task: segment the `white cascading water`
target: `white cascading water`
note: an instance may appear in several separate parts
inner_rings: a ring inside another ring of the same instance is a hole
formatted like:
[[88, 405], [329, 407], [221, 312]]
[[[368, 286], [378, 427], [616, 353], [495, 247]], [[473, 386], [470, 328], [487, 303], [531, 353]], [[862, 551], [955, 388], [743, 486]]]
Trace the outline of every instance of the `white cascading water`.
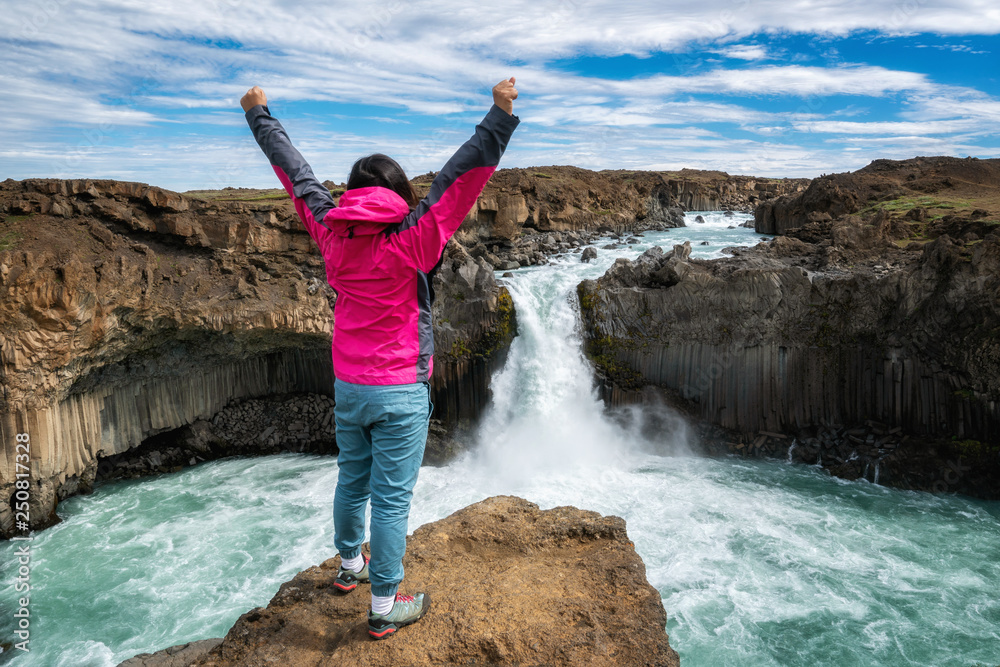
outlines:
[[[583, 271], [573, 271], [577, 256], [571, 254], [560, 272], [546, 268], [522, 275], [523, 280], [511, 280], [508, 287], [517, 306], [519, 335], [503, 370], [493, 380], [494, 401], [481, 426], [473, 460], [481, 469], [493, 471], [507, 485], [521, 481], [526, 475], [524, 461], [531, 461], [531, 474], [547, 475], [585, 467], [615, 468], [621, 465], [643, 440], [636, 430], [626, 430], [606, 416], [594, 386], [593, 369], [582, 353], [581, 340], [577, 333], [578, 310], [575, 306], [575, 288]], [[687, 451], [684, 424], [675, 418], [673, 431], [660, 434], [659, 443], [663, 451]]]

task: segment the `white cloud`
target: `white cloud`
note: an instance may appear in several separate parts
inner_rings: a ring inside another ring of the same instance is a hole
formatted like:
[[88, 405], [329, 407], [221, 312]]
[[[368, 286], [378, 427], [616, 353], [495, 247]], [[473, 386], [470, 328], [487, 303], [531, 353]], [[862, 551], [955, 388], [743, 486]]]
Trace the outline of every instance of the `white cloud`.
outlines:
[[871, 122], [825, 121], [801, 122], [794, 124], [796, 130], [804, 132], [810, 132], [844, 134], [912, 135], [919, 136], [960, 132], [972, 130], [977, 126], [976, 120], [968, 119], [920, 122]]
[[146, 125], [157, 120], [157, 116], [148, 112], [117, 105], [103, 103], [94, 97], [90, 97], [71, 85], [60, 83], [44, 83], [17, 77], [14, 72], [0, 73], [0, 87], [3, 91], [8, 114], [5, 124], [6, 129], [20, 129], [58, 122], [69, 122], [82, 125], [99, 126], [108, 130], [113, 126]]
[[[946, 86], [924, 74], [865, 64], [819, 67], [800, 64], [760, 39], [766, 33], [806, 33], [828, 37], [868, 29], [884, 33], [993, 34], [1000, 32], [1000, 11], [992, 0], [841, 0], [835, 4], [780, 0], [706, 0], [700, 3], [557, 0], [546, 3], [519, 0], [474, 6], [446, 0], [371, 0], [288, 4], [275, 0], [176, 0], [159, 4], [136, 0], [54, 1], [50, 4], [6, 3], [3, 10], [4, 38], [0, 40], [0, 82], [13, 117], [0, 132], [0, 145], [34, 148], [0, 154], [7, 172], [43, 169], [46, 155], [60, 153], [50, 135], [59, 130], [84, 176], [87, 169], [149, 174], [151, 179], [199, 178], [230, 158], [213, 136], [187, 145], [180, 138], [147, 146], [139, 127], [183, 121], [219, 126], [221, 131], [243, 123], [237, 100], [250, 85], [261, 84], [277, 105], [304, 100], [380, 106], [363, 117], [404, 127], [408, 113], [436, 117], [458, 138], [489, 102], [489, 86], [514, 72], [524, 98], [516, 103], [526, 126], [540, 126], [525, 139], [540, 142], [537, 153], [579, 159], [592, 166], [658, 164], [659, 152], [678, 148], [689, 166], [747, 164], [763, 144], [743, 144], [717, 134], [715, 123], [729, 123], [776, 142], [768, 169], [804, 170], [811, 160], [845, 164], [842, 154], [798, 148], [793, 132], [836, 134], [842, 143], [869, 136], [961, 133], [972, 137], [1000, 119], [1000, 102], [982, 93]], [[625, 80], [575, 74], [551, 66], [550, 59], [583, 55], [650, 54], [676, 51], [678, 75], [656, 74]], [[317, 155], [331, 171], [352, 153], [379, 142], [424, 169], [451, 149], [443, 144], [412, 149], [421, 132], [403, 127], [407, 134], [371, 138], [338, 136], [340, 148], [331, 151], [316, 143]], [[900, 121], [857, 123], [829, 119], [847, 112], [828, 109], [824, 98], [835, 95], [901, 100]], [[737, 70], [710, 63], [685, 63], [685, 49], [694, 43], [744, 63]], [[784, 112], [760, 111], [750, 99], [787, 98]], [[617, 127], [624, 131], [613, 150], [592, 140]], [[179, 146], [195, 155], [149, 160]], [[115, 134], [143, 149], [111, 144]], [[698, 98], [731, 96], [732, 104]], [[759, 65], [759, 61], [780, 58], [779, 64]], [[317, 120], [311, 136], [322, 137]]]
[[1000, 157], [1000, 148], [993, 146], [986, 146], [965, 140], [961, 137], [938, 137], [916, 136], [881, 137], [860, 136], [842, 138], [831, 140], [832, 144], [849, 146], [871, 157], [868, 161], [878, 158], [905, 159], [916, 156], [949, 155], [962, 157], [973, 156], [988, 158]]
[[901, 113], [903, 117], [913, 120], [931, 120], [960, 117], [973, 118], [988, 123], [997, 124], [1000, 120], [1000, 101], [975, 91], [963, 90], [940, 90], [931, 95], [915, 97], [912, 102], [912, 108]]
[[682, 77], [662, 76], [624, 82], [610, 82], [606, 84], [626, 93], [635, 95], [648, 94], [664, 95], [690, 92], [747, 95], [778, 95], [809, 96], [850, 95], [879, 96], [904, 91], [932, 91], [935, 87], [924, 74], [888, 69], [876, 66], [844, 66], [831, 68], [785, 65], [732, 70], [719, 69], [699, 75]]
[[871, 109], [867, 107], [859, 107], [855, 105], [849, 105], [843, 108], [832, 111], [830, 115], [834, 117], [850, 117], [868, 115], [871, 111]]
[[[736, 174], [782, 177], [813, 177], [823, 173], [854, 170], [878, 158], [899, 158], [936, 154], [1000, 156], [1000, 150], [968, 139], [950, 137], [853, 135], [831, 138], [815, 147], [804, 147], [788, 129], [762, 140], [734, 139], [698, 127], [588, 126], [552, 127], [526, 124], [518, 130], [516, 148], [505, 155], [501, 167], [570, 164], [586, 168], [667, 169], [692, 168], [717, 169]], [[24, 172], [17, 177], [84, 177], [142, 181], [178, 190], [232, 186], [275, 187], [274, 176], [249, 133], [231, 138], [174, 137], [137, 140], [127, 146], [104, 144], [69, 149], [55, 142], [37, 142], [0, 152], [0, 162], [16, 161]], [[436, 134], [419, 137], [325, 131], [312, 121], [288, 121], [286, 127], [320, 179], [344, 182], [350, 166], [358, 156], [376, 151], [395, 156], [410, 176], [438, 169], [470, 134], [473, 119]]]
[[554, 100], [536, 111], [532, 109], [521, 114], [522, 119], [531, 123], [548, 126], [580, 125], [601, 126], [633, 126], [680, 125], [702, 123], [733, 123], [742, 125], [783, 120], [790, 116], [759, 111], [741, 106], [696, 100], [663, 102], [653, 101], [638, 101], [615, 107], [597, 104], [559, 104]]
[[721, 50], [713, 51], [729, 58], [750, 61], [762, 60], [770, 57], [767, 48], [759, 45], [745, 44], [747, 45], [735, 45]]
[[914, 46], [917, 48], [931, 48], [944, 51], [950, 51], [960, 53], [966, 53], [976, 55], [988, 54], [990, 52], [986, 50], [976, 50], [967, 44], [935, 44], [931, 45], [923, 44], [919, 44]]

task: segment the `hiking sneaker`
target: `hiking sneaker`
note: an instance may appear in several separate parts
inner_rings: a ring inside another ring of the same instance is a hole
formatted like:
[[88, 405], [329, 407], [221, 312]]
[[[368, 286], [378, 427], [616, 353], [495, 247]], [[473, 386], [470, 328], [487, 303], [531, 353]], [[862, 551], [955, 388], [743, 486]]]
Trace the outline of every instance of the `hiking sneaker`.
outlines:
[[421, 619], [427, 611], [430, 605], [430, 596], [422, 593], [415, 596], [405, 595], [397, 593], [392, 610], [386, 615], [374, 614], [369, 608], [368, 615], [369, 635], [376, 639], [382, 639], [392, 634], [401, 627], [411, 624]]
[[364, 567], [360, 572], [356, 572], [346, 569], [341, 565], [334, 583], [334, 587], [340, 591], [345, 593], [353, 591], [359, 583], [369, 583], [369, 557], [363, 555], [364, 559]]

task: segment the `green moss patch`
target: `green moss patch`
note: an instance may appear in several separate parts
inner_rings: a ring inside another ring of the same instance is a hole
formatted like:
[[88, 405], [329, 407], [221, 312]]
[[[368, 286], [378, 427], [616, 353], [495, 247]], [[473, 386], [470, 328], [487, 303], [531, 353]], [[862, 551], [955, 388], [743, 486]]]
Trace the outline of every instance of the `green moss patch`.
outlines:
[[4, 233], [0, 234], [0, 251], [5, 251], [14, 249], [21, 239], [22, 237], [21, 233], [17, 231], [9, 231]]
[[995, 457], [1000, 455], [1000, 445], [984, 443], [977, 440], [968, 439], [960, 440], [955, 439], [950, 444], [952, 449], [959, 454], [967, 458], [978, 459], [989, 457]]
[[181, 194], [186, 197], [206, 201], [248, 202], [261, 201], [278, 201], [288, 199], [288, 193], [282, 188], [275, 189], [248, 189], [244, 190], [231, 189], [198, 191], [193, 190]]
[[476, 357], [487, 359], [492, 357], [503, 348], [507, 347], [516, 334], [516, 314], [512, 298], [506, 289], [501, 287], [494, 324], [485, 330], [475, 346], [470, 345], [470, 341], [462, 340], [455, 341], [448, 352], [449, 356], [456, 360], [463, 358]]
[[633, 347], [628, 341], [608, 336], [601, 336], [587, 339], [585, 347], [585, 353], [603, 375], [620, 388], [628, 390], [634, 390], [643, 387], [647, 382], [639, 372], [619, 361], [618, 352]]
[[578, 299], [582, 310], [585, 315], [593, 311], [597, 303], [598, 298], [596, 292], [589, 293], [582, 282], [577, 287]]
[[896, 212], [905, 212], [915, 208], [923, 208], [929, 211], [940, 210], [949, 211], [972, 208], [972, 204], [968, 200], [955, 198], [946, 198], [929, 196], [905, 196], [882, 202], [877, 202], [864, 209], [861, 213], [867, 213], [879, 211]]

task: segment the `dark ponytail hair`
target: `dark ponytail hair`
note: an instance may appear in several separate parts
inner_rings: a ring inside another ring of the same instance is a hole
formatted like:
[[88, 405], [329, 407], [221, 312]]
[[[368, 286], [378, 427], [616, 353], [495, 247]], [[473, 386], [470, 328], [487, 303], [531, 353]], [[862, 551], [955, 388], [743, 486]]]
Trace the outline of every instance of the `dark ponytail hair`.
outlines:
[[380, 153], [376, 153], [359, 159], [354, 163], [346, 186], [347, 190], [358, 188], [378, 186], [393, 190], [402, 197], [411, 208], [416, 207], [419, 201], [419, 197], [407, 178], [403, 169], [395, 160], [388, 156]]

